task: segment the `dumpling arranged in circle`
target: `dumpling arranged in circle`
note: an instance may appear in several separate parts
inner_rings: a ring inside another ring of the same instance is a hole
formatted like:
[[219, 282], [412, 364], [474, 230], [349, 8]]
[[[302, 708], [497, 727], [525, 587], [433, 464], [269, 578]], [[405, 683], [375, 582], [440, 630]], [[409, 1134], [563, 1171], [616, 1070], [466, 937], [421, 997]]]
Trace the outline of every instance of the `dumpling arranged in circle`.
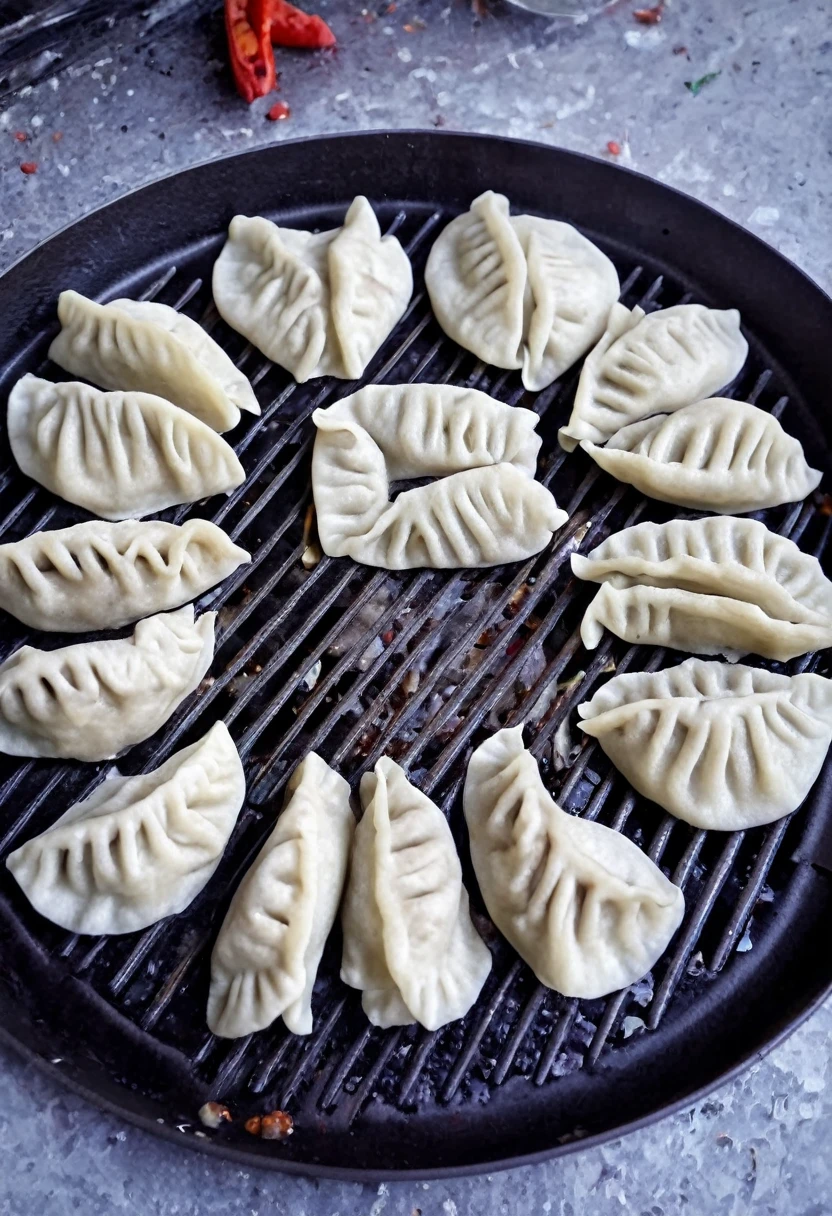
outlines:
[[213, 269], [214, 300], [222, 318], [274, 362], [289, 370], [298, 382], [325, 375], [357, 380], [407, 309], [413, 289], [412, 270], [407, 255], [395, 235], [382, 236], [377, 219], [367, 199], [360, 195], [351, 203], [342, 227], [319, 233], [280, 227], [263, 217], [233, 217], [226, 243]]
[[470, 210], [451, 221], [433, 244], [425, 270], [425, 282], [437, 320], [450, 337], [485, 362], [504, 369], [521, 369], [524, 387], [535, 391], [545, 388], [572, 366], [603, 334], [609, 313], [619, 294], [619, 280], [613, 263], [593, 244], [568, 223], [528, 215], [510, 216], [507, 198], [488, 190], [472, 202]]
[[580, 445], [604, 470], [650, 497], [687, 508], [731, 514], [745, 513], [801, 500], [818, 487], [823, 474], [809, 466], [799, 441], [786, 433], [776, 417], [750, 404], [727, 398], [710, 398], [668, 414], [660, 414], [621, 428], [603, 448], [585, 438]]
[[236, 891], [217, 938], [211, 961], [211, 980], [207, 1016], [209, 1028], [220, 1037], [238, 1038], [267, 1028], [279, 1015], [292, 1033], [307, 1034], [312, 1030], [311, 996], [321, 957], [340, 904], [354, 827], [347, 782], [312, 751], [295, 770], [287, 788], [285, 804], [272, 831]]
[[720, 311], [698, 304], [678, 305], [646, 315], [639, 306], [630, 310], [618, 302], [613, 307], [603, 336], [585, 360], [568, 424], [559, 431], [560, 446], [571, 452], [582, 439], [601, 445], [622, 428], [653, 414], [670, 413], [709, 397], [733, 381], [744, 365], [748, 346], [740, 330], [740, 316], [737, 310]]
[[47, 831], [25, 843], [8, 857], [7, 865], [33, 906], [48, 919], [72, 932], [86, 934], [117, 934], [134, 932], [184, 910], [204, 887], [219, 863], [245, 798], [245, 777], [236, 747], [223, 722], [219, 721], [197, 742], [171, 756], [161, 767], [145, 775], [112, 777], [103, 781], [89, 797], [71, 807]]
[[769, 823], [793, 812], [804, 800], [819, 773], [832, 740], [832, 680], [808, 672], [791, 676], [743, 666], [690, 658], [681, 665], [656, 672], [625, 673], [614, 677], [578, 709], [583, 731], [599, 740], [601, 747], [634, 788], [672, 814], [698, 828], [734, 831]]
[[[533, 478], [540, 441], [534, 430], [538, 419], [534, 412], [513, 407], [472, 390], [445, 385], [412, 384], [369, 388], [312, 415], [317, 429], [312, 462], [312, 481], [321, 545], [326, 553], [389, 569], [481, 567], [525, 559], [543, 549], [567, 518], [548, 489]], [[439, 480], [401, 492], [391, 501], [390, 480], [440, 475]]]
[[223, 530], [205, 519], [192, 519], [180, 526], [158, 520], [113, 522], [89, 521], [61, 529], [36, 532], [19, 541], [0, 545], [0, 607], [26, 624], [46, 631], [77, 632], [117, 629], [140, 618], [172, 609], [192, 600], [251, 560], [249, 554], [231, 541]]
[[66, 370], [105, 389], [148, 393], [168, 400], [217, 431], [227, 431], [239, 423], [241, 410], [260, 415], [260, 406], [246, 376], [238, 370], [227, 354], [198, 323], [171, 307], [157, 302], [120, 299], [101, 305], [74, 291], [63, 291], [59, 297], [58, 313], [62, 329], [50, 346], [49, 357]]
[[12, 454], [23, 472], [57, 495], [105, 519], [120, 520], [145, 516], [172, 506], [231, 491], [245, 480], [245, 473], [232, 447], [206, 424], [163, 398], [140, 392], [105, 392], [80, 382], [53, 383], [28, 374], [16, 383], [8, 400], [8, 428]]
[[625, 987], [646, 974], [663, 954], [685, 913], [683, 893], [640, 848], [623, 834], [598, 823], [568, 814], [555, 803], [543, 784], [535, 758], [523, 747], [522, 726], [498, 731], [473, 752], [467, 771], [463, 802], [470, 836], [471, 856], [481, 893], [493, 922], [545, 985], [569, 997], [596, 999]]
[[385, 756], [361, 780], [360, 793], [364, 812], [356, 830], [342, 914], [344, 941], [341, 979], [362, 992], [362, 1006], [372, 1024], [384, 1027], [417, 1022], [431, 1031], [465, 1015], [475, 1002], [492, 967], [491, 954], [472, 923], [458, 855], [448, 823], [439, 808], [409, 781], [402, 768]]
[[663, 524], [645, 522], [612, 535], [588, 555], [572, 554], [572, 570], [578, 577], [603, 584], [584, 615], [580, 631], [585, 647], [595, 649], [606, 628], [630, 643], [659, 645], [703, 655], [723, 655], [731, 660], [751, 652], [780, 662], [832, 644], [832, 586], [816, 558], [801, 551], [794, 542], [769, 530], [760, 521], [729, 516], [712, 516], [694, 520], [673, 520]]
[[73, 644], [50, 652], [23, 645], [0, 666], [0, 752], [20, 756], [73, 758], [88, 761], [107, 760], [153, 735], [203, 679], [213, 658], [215, 612], [205, 613], [195, 621], [193, 605], [141, 620], [130, 637]]

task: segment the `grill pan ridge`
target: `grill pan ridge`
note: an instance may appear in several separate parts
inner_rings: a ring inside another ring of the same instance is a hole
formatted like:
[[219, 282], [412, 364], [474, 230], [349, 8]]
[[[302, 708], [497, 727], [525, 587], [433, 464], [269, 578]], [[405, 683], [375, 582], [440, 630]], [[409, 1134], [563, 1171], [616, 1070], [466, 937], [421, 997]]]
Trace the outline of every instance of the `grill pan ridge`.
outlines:
[[[524, 392], [518, 375], [485, 366], [441, 334], [421, 282], [425, 258], [442, 225], [486, 187], [507, 193], [515, 207], [574, 222], [614, 258], [625, 303], [653, 309], [691, 300], [741, 309], [751, 351], [732, 393], [777, 414], [826, 474], [832, 467], [822, 393], [832, 378], [832, 302], [777, 253], [698, 203], [635, 174], [562, 151], [487, 137], [401, 132], [300, 141], [201, 166], [129, 195], [50, 239], [0, 279], [6, 328], [0, 340], [0, 392], [27, 369], [62, 375], [44, 362], [58, 291], [67, 286], [104, 299], [127, 293], [171, 304], [202, 322], [252, 380], [264, 410], [229, 436], [247, 472], [246, 482], [226, 498], [163, 512], [164, 519], [212, 518], [254, 557], [197, 605], [220, 611], [212, 673], [158, 734], [120, 759], [122, 772], [145, 772], [224, 717], [245, 763], [249, 795], [231, 842], [211, 883], [184, 914], [122, 938], [71, 936], [35, 914], [0, 864], [0, 1032], [95, 1101], [158, 1133], [240, 1160], [337, 1177], [430, 1176], [510, 1165], [618, 1134], [688, 1100], [760, 1054], [824, 999], [832, 980], [828, 952], [815, 948], [832, 927], [830, 763], [802, 811], [768, 827], [733, 833], [696, 831], [633, 793], [591, 738], [561, 772], [554, 765], [556, 735], [567, 720], [577, 747], [573, 710], [615, 671], [656, 669], [684, 657], [606, 636], [594, 653], [583, 651], [577, 628], [594, 589], [571, 578], [568, 558], [630, 523], [681, 514], [610, 479], [580, 451], [567, 456], [556, 443], [571, 406], [578, 368], [539, 394]], [[326, 378], [299, 386], [221, 322], [211, 300], [209, 271], [236, 210], [318, 229], [338, 223], [355, 193], [367, 193], [386, 231], [396, 233], [413, 260], [416, 284], [411, 305], [360, 383], [428, 380], [470, 385], [538, 412], [543, 443], [538, 474], [571, 517], [546, 551], [523, 563], [477, 571], [384, 571], [324, 557], [311, 571], [303, 568], [313, 411], [359, 387]], [[381, 1031], [366, 1023], [357, 994], [340, 984], [338, 932], [327, 948], [314, 994], [314, 1033], [299, 1039], [277, 1025], [245, 1040], [219, 1041], [204, 1025], [210, 948], [235, 886], [274, 823], [292, 767], [313, 747], [356, 785], [380, 754], [392, 754], [449, 817], [478, 923], [495, 961], [481, 998], [465, 1019], [432, 1034], [415, 1026]], [[461, 812], [461, 788], [469, 751], [492, 730], [526, 720], [526, 739], [554, 796], [566, 809], [606, 823], [634, 839], [686, 893], [684, 924], [649, 978], [602, 1001], [571, 1001], [541, 986], [488, 923], [472, 876]], [[0, 758], [0, 860], [100, 782], [108, 766]], [[13, 464], [4, 430], [0, 443], [0, 538], [7, 540], [88, 517], [27, 482]], [[756, 514], [829, 567], [830, 506], [821, 492], [805, 502]], [[278, 1107], [291, 1110], [297, 1134], [278, 1146], [244, 1133], [242, 1117]], [[35, 633], [4, 617], [0, 660], [26, 641], [50, 649], [71, 639]], [[239, 1117], [214, 1138], [204, 1134], [195, 1113], [207, 1098], [223, 1099]], [[770, 668], [830, 672], [826, 653]]]

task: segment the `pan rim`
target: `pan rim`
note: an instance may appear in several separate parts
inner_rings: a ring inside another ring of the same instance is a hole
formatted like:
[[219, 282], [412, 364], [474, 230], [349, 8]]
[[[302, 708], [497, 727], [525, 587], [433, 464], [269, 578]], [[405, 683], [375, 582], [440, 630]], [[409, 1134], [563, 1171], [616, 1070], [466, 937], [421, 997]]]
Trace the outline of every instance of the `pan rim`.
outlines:
[[87, 1088], [81, 1081], [62, 1073], [59, 1067], [0, 1026], [0, 1043], [10, 1047], [41, 1072], [81, 1097], [92, 1106], [124, 1120], [146, 1132], [179, 1146], [251, 1168], [309, 1178], [366, 1183], [428, 1181], [467, 1177], [522, 1168], [602, 1146], [671, 1117], [736, 1079], [755, 1063], [761, 1061], [803, 1025], [832, 995], [831, 978], [829, 983], [801, 1010], [761, 1045], [750, 1050], [730, 1068], [704, 1084], [638, 1118], [611, 1128], [528, 1154], [454, 1166], [397, 1169], [357, 1168], [254, 1154], [217, 1139], [178, 1132], [173, 1126], [118, 1106], [114, 1101]]

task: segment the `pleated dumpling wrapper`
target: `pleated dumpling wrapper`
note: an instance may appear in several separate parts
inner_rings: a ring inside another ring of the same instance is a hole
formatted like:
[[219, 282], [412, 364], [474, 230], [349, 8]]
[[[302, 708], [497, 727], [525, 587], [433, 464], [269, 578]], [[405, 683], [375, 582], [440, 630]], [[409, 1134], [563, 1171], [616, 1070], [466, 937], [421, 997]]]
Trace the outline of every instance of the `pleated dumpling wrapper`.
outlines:
[[808, 672], [790, 676], [744, 666], [690, 658], [681, 665], [656, 672], [625, 673], [614, 677], [579, 709], [583, 730], [594, 738], [634, 788], [677, 817], [698, 828], [733, 831], [770, 823], [794, 811], [804, 800], [819, 773], [832, 740], [832, 680]]
[[272, 831], [234, 895], [213, 949], [207, 1019], [210, 1030], [221, 1037], [242, 1037], [268, 1027], [279, 1015], [292, 1033], [307, 1034], [312, 1030], [311, 996], [324, 946], [337, 914], [345, 878], [354, 825], [347, 782], [311, 751], [296, 769], [288, 785], [285, 804]]
[[192, 604], [176, 611], [140, 620], [131, 636], [122, 639], [85, 642], [50, 651], [24, 646], [13, 653], [0, 667], [0, 752], [20, 756], [72, 758], [87, 761], [110, 759], [156, 733], [183, 700], [198, 687], [213, 660], [215, 612], [205, 613], [195, 621]]
[[600, 339], [619, 292], [619, 280], [613, 263], [590, 241], [569, 224], [528, 215], [510, 216], [506, 197], [488, 190], [472, 202], [470, 209], [450, 222], [433, 245], [426, 265], [425, 282], [438, 322], [450, 337], [485, 362], [504, 369], [521, 369], [524, 387], [541, 391], [559, 377]]
[[46, 631], [77, 632], [117, 629], [140, 618], [172, 609], [195, 598], [251, 560], [248, 553], [233, 543], [223, 530], [206, 520], [193, 519], [180, 526], [160, 521], [83, 522], [58, 530], [37, 532], [21, 540], [0, 545], [0, 606], [25, 624]]
[[104, 519], [119, 520], [145, 516], [178, 504], [193, 502], [220, 493], [228, 493], [245, 480], [245, 473], [233, 449], [214, 430], [163, 398], [139, 392], [105, 392], [79, 382], [53, 383], [27, 374], [15, 384], [8, 401], [8, 430], [12, 452], [21, 470], [52, 492]]
[[228, 356], [197, 322], [163, 303], [120, 299], [101, 305], [72, 290], [59, 295], [58, 314], [62, 329], [50, 346], [49, 357], [62, 368], [105, 389], [146, 393], [166, 399], [217, 431], [224, 432], [238, 425], [241, 410], [257, 415], [262, 412], [250, 383]]
[[450, 828], [438, 807], [409, 782], [403, 770], [386, 756], [378, 761], [373, 772], [362, 776], [360, 791], [364, 812], [356, 831], [342, 913], [344, 942], [341, 978], [347, 984], [362, 991], [362, 1005], [371, 1023], [383, 1027], [417, 1022], [431, 1031], [464, 1016], [475, 1002], [493, 965], [490, 953], [472, 923], [460, 865]]
[[645, 975], [663, 954], [681, 922], [684, 910], [684, 895], [631, 840], [606, 826], [567, 814], [554, 801], [543, 785], [535, 758], [523, 747], [522, 726], [498, 731], [473, 752], [468, 768], [464, 792], [464, 810], [469, 830], [472, 860], [482, 895], [493, 922], [532, 969], [541, 983], [569, 997], [596, 999], [623, 988]]
[[612, 308], [604, 335], [585, 360], [568, 424], [558, 432], [561, 446], [571, 452], [582, 439], [602, 445], [620, 429], [649, 415], [670, 413], [709, 397], [733, 381], [744, 365], [748, 347], [740, 329], [740, 314], [735, 310], [720, 311], [696, 304], [678, 305], [646, 315], [640, 307], [630, 310], [618, 302]]
[[659, 415], [631, 424], [615, 434], [603, 448], [585, 439], [580, 446], [607, 472], [652, 498], [691, 509], [737, 515], [801, 500], [818, 487], [823, 474], [808, 465], [800, 442], [785, 432], [777, 418], [750, 404], [726, 398], [710, 398], [667, 415]]
[[32, 905], [49, 920], [76, 934], [118, 934], [135, 932], [183, 911], [206, 885], [219, 863], [245, 798], [245, 778], [237, 749], [223, 722], [219, 721], [197, 742], [171, 756], [161, 767], [149, 773], [130, 777], [118, 775], [103, 781], [89, 797], [73, 806], [51, 827], [10, 854], [6, 863]]
[[585, 614], [581, 627], [582, 641], [589, 650], [597, 647], [605, 627], [627, 642], [652, 644], [704, 655], [722, 655], [731, 660], [751, 652], [780, 662], [832, 644], [832, 584], [824, 575], [817, 559], [802, 552], [794, 542], [769, 530], [760, 521], [729, 516], [712, 516], [694, 520], [673, 520], [663, 524], [642, 523], [612, 535], [588, 555], [572, 554], [572, 570], [578, 577], [603, 584]]
[[[312, 415], [317, 429], [312, 462], [312, 479], [319, 534], [324, 552], [388, 569], [478, 567], [525, 559], [544, 548], [567, 518], [548, 489], [533, 479], [540, 439], [534, 431], [538, 418], [532, 411], [512, 407], [475, 390], [444, 385], [412, 384], [369, 388]], [[440, 480], [403, 492], [390, 502], [390, 480], [440, 475]]]
[[357, 380], [405, 312], [413, 291], [411, 262], [395, 235], [383, 236], [369, 201], [358, 195], [347, 212], [343, 227], [320, 233], [279, 227], [265, 218], [239, 215], [231, 220], [228, 239], [213, 269], [213, 292], [216, 306], [224, 320], [276, 363], [288, 370], [298, 382], [325, 375]]

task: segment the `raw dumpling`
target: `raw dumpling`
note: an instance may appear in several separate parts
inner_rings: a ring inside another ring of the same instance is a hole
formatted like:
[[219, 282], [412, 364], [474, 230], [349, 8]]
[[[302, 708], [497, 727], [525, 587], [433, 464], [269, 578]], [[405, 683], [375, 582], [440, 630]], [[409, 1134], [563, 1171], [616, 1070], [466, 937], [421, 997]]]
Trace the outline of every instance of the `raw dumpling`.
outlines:
[[679, 666], [652, 673], [626, 673], [613, 678], [579, 709], [583, 730], [598, 739], [602, 748], [635, 789], [674, 815], [699, 828], [734, 831], [769, 823], [794, 811], [804, 800], [822, 767], [832, 736], [832, 681], [815, 674], [783, 675], [744, 666], [690, 659]]
[[218, 721], [202, 739], [172, 756], [156, 771], [132, 777], [116, 776], [103, 781], [89, 798], [72, 806], [52, 827], [8, 856], [7, 865], [32, 905], [49, 920], [77, 934], [120, 934], [138, 931], [166, 917], [182, 912], [207, 884], [219, 862], [246, 796], [245, 778], [237, 749], [223, 722]]
[[[360, 562], [389, 569], [481, 567], [524, 559], [542, 550], [568, 517], [556, 504], [551, 493], [514, 464], [501, 463], [471, 468], [474, 459], [489, 458], [488, 441], [496, 457], [511, 439], [511, 452], [522, 469], [532, 462], [537, 450], [537, 438], [522, 418], [502, 434], [504, 415], [496, 409], [484, 439], [476, 438], [469, 420], [469, 438], [451, 430], [452, 412], [444, 407], [440, 410], [446, 432], [427, 443], [420, 462], [417, 426], [398, 449], [392, 428], [378, 426], [379, 438], [388, 450], [395, 474], [413, 476], [436, 467], [452, 469], [455, 457], [465, 468], [432, 483], [403, 492], [391, 502], [386, 453], [363, 427], [346, 413], [340, 416], [337, 407], [312, 414], [318, 429], [313, 453], [312, 480], [321, 547], [331, 556], [350, 556]], [[420, 408], [416, 415], [422, 424], [430, 415]], [[465, 402], [458, 416], [471, 419]]]
[[595, 649], [605, 627], [630, 643], [649, 643], [702, 654], [723, 654], [730, 659], [751, 651], [780, 662], [832, 644], [832, 584], [825, 577], [817, 559], [802, 552], [793, 542], [772, 532], [758, 521], [727, 516], [716, 516], [690, 521], [674, 520], [664, 524], [642, 523], [611, 536], [588, 556], [572, 555], [572, 570], [578, 577], [604, 583], [583, 618], [581, 633], [585, 647]]
[[725, 398], [711, 398], [667, 415], [659, 415], [625, 426], [602, 448], [585, 439], [580, 445], [602, 469], [653, 498], [688, 508], [731, 514], [753, 511], [803, 499], [820, 484], [822, 473], [809, 467], [799, 441], [785, 433], [777, 419], [753, 405]]
[[614, 304], [605, 333], [585, 361], [568, 425], [559, 432], [560, 445], [570, 452], [582, 439], [601, 444], [622, 428], [652, 414], [673, 412], [710, 396], [737, 376], [745, 361], [748, 347], [740, 331], [740, 316], [736, 310], [720, 311], [696, 304], [680, 305], [646, 315], [639, 306], [629, 311], [623, 304]]
[[193, 519], [180, 526], [160, 521], [84, 522], [59, 530], [37, 532], [19, 541], [0, 545], [0, 606], [29, 626], [43, 630], [69, 632], [117, 629], [144, 616], [171, 609], [191, 600], [230, 575], [240, 564], [250, 562], [250, 555], [233, 543], [223, 530], [206, 520]]
[[344, 945], [341, 977], [347, 984], [362, 991], [362, 1005], [372, 1024], [384, 1027], [418, 1022], [431, 1031], [465, 1015], [475, 1002], [490, 971], [492, 956], [471, 922], [468, 899], [451, 831], [440, 809], [409, 782], [402, 768], [386, 757], [362, 777], [360, 791], [364, 813], [356, 831], [342, 915]]
[[556, 804], [542, 783], [535, 759], [523, 746], [521, 726], [499, 731], [474, 751], [469, 764], [464, 791], [464, 810], [469, 829], [472, 860], [485, 904], [494, 923], [534, 971], [540, 982], [567, 996], [589, 999], [601, 997], [634, 983], [650, 970], [665, 950], [684, 916], [683, 894], [635, 844], [620, 833], [595, 822], [571, 816]]
[[228, 239], [213, 269], [214, 301], [222, 317], [273, 361], [291, 372], [298, 382], [325, 375], [357, 380], [402, 316], [411, 298], [413, 282], [410, 261], [395, 235], [382, 237], [377, 219], [367, 199], [359, 195], [350, 206], [343, 227], [318, 234], [278, 226], [262, 217], [235, 216], [231, 223]]
[[287, 787], [286, 802], [272, 832], [235, 893], [213, 949], [207, 1020], [212, 1033], [229, 1038], [241, 1037], [266, 1028], [280, 1015], [291, 1032], [304, 1035], [312, 1031], [311, 995], [324, 946], [336, 916], [343, 888], [354, 825], [347, 782], [312, 751], [296, 769]]
[[205, 613], [195, 622], [193, 605], [139, 621], [131, 637], [76, 644], [49, 652], [23, 646], [0, 666], [0, 752], [17, 756], [58, 757], [94, 761], [111, 758], [155, 733], [184, 699], [199, 686], [213, 658], [215, 613]]
[[478, 390], [445, 384], [371, 385], [325, 409], [316, 410], [312, 418], [321, 433], [318, 443], [323, 447], [327, 441], [340, 445], [339, 428], [352, 422], [368, 434], [383, 453], [388, 480], [444, 475], [470, 468], [508, 462], [534, 478], [541, 441], [535, 429], [540, 419], [535, 412], [503, 403]]
[[12, 452], [22, 471], [56, 494], [104, 518], [114, 520], [141, 517], [180, 503], [193, 502], [222, 492], [227, 493], [244, 481], [246, 475], [233, 449], [211, 428], [162, 398], [143, 393], [104, 392], [79, 382], [53, 383], [27, 374], [15, 384], [8, 401], [8, 429]]
[[170, 401], [217, 431], [227, 431], [238, 424], [241, 409], [259, 416], [260, 408], [249, 381], [196, 321], [161, 303], [120, 299], [101, 305], [71, 290], [59, 295], [58, 313], [62, 329], [50, 346], [49, 357], [62, 368], [105, 389], [148, 393]]
[[611, 308], [619, 296], [619, 281], [614, 265], [596, 246], [567, 223], [527, 215], [510, 217], [508, 199], [489, 190], [472, 202], [470, 210], [450, 222], [432, 247], [425, 271], [425, 282], [436, 317], [448, 336], [487, 363], [505, 369], [521, 369], [525, 388], [538, 391], [550, 385], [601, 338]]

